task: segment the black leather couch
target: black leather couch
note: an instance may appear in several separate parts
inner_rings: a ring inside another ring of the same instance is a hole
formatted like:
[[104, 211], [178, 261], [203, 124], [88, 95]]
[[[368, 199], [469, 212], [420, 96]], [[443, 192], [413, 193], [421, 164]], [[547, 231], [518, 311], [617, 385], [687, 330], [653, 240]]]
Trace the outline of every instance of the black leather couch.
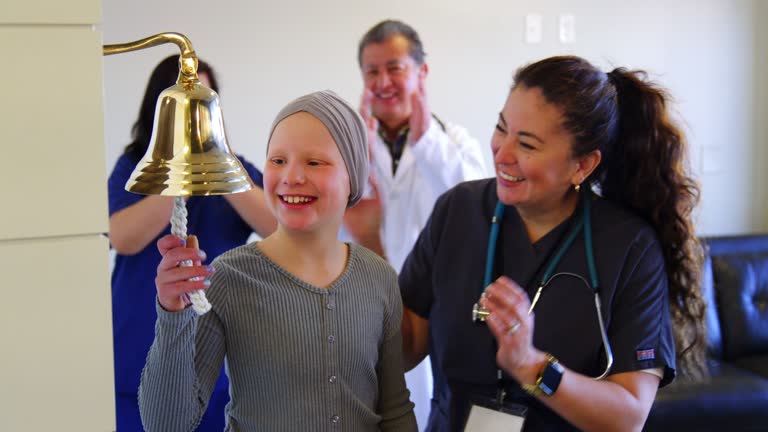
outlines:
[[675, 383], [662, 389], [658, 393], [644, 430], [648, 432], [671, 431], [768, 431], [768, 234], [740, 236], [704, 238], [703, 241], [708, 251], [704, 267], [703, 291], [708, 304], [707, 328], [708, 332], [710, 381], [702, 383]]

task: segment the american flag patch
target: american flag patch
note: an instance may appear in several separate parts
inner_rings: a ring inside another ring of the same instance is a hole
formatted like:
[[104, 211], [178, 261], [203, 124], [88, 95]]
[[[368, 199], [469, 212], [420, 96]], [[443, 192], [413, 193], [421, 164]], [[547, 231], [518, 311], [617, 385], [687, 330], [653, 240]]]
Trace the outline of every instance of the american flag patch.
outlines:
[[647, 360], [651, 360], [655, 359], [655, 350], [653, 349], [645, 349], [641, 350], [637, 350], [636, 353], [636, 358], [638, 361]]

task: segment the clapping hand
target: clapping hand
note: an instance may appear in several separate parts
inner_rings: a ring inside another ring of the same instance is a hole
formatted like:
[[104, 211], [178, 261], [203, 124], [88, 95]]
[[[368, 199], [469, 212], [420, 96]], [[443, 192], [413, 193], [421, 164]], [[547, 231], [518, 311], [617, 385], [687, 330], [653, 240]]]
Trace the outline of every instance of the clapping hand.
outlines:
[[376, 139], [378, 127], [378, 120], [372, 115], [372, 102], [374, 95], [372, 90], [365, 88], [361, 100], [360, 108], [359, 112], [366, 125], [368, 135], [367, 137], [369, 156], [369, 160], [373, 162], [373, 157], [372, 146]]
[[419, 78], [418, 91], [413, 93], [411, 97], [411, 115], [409, 119], [409, 132], [407, 141], [408, 145], [413, 145], [418, 142], [428, 129], [431, 121], [431, 113], [429, 109], [425, 85], [425, 76], [420, 73]]
[[538, 368], [544, 358], [544, 354], [533, 346], [534, 317], [529, 312], [530, 302], [525, 291], [509, 278], [502, 276], [490, 284], [481, 299], [481, 305], [488, 309], [489, 313], [486, 322], [497, 342], [498, 346], [496, 361], [499, 366], [521, 382], [530, 382], [538, 373]]

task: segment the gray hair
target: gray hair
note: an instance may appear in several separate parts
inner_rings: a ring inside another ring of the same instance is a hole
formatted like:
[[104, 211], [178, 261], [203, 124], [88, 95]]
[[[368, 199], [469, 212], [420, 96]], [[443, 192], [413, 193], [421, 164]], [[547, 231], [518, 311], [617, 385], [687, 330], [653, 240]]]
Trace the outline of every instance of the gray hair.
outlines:
[[409, 56], [419, 65], [423, 64], [426, 56], [421, 40], [417, 32], [409, 25], [403, 22], [396, 20], [385, 20], [380, 22], [366, 32], [360, 41], [358, 47], [358, 64], [362, 67], [362, 54], [365, 47], [374, 43], [382, 43], [395, 36], [400, 35], [407, 39], [409, 43]]

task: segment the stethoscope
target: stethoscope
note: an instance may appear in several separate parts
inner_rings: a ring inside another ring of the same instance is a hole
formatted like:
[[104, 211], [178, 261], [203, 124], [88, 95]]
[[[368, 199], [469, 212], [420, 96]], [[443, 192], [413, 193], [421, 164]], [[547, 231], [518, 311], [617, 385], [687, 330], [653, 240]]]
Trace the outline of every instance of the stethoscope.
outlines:
[[[602, 374], [594, 378], [596, 380], [604, 378], [608, 375], [613, 363], [613, 356], [604, 323], [601, 310], [601, 303], [598, 292], [599, 284], [593, 251], [591, 220], [591, 191], [586, 187], [586, 191], [582, 195], [582, 215], [575, 223], [565, 240], [560, 246], [548, 264], [528, 311], [530, 316], [540, 298], [543, 289], [557, 277], [562, 276], [571, 276], [581, 280], [588, 289], [594, 292], [594, 301], [603, 345], [606, 355], [606, 368]], [[578, 235], [583, 230], [587, 262], [591, 284], [582, 276], [574, 273], [564, 272], [553, 274], [557, 266]], [[491, 283], [497, 242], [501, 223], [506, 207], [500, 200], [496, 205], [493, 217], [488, 246], [484, 279], [484, 292]], [[484, 322], [489, 314], [489, 311], [476, 302], [472, 311], [472, 319], [476, 322]]]

